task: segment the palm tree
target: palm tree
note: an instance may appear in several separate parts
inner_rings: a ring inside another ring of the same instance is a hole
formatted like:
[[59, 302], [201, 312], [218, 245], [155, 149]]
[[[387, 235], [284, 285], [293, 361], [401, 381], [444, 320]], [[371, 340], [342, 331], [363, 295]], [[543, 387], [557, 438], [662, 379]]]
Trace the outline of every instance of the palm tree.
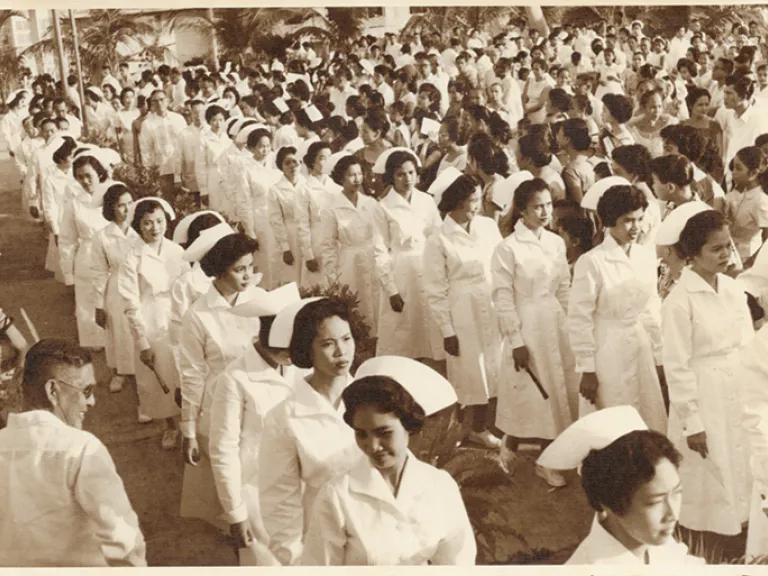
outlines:
[[[121, 59], [118, 46], [135, 46], [139, 52], [145, 38], [155, 35], [155, 28], [150, 17], [140, 14], [135, 14], [119, 9], [89, 10], [87, 17], [78, 19], [77, 24], [80, 53], [83, 68], [96, 76], [104, 65], [115, 68]], [[22, 54], [33, 56], [56, 52], [56, 48], [53, 33], [53, 24], [45, 33], [44, 39], [27, 48]], [[66, 51], [71, 55], [74, 49], [73, 36], [69, 24], [65, 23], [62, 27], [62, 42]]]
[[[0, 94], [4, 103], [7, 94], [16, 89], [23, 70], [25, 69], [24, 60], [13, 45], [9, 39], [10, 35], [3, 34], [0, 40], [0, 83]], [[26, 13], [18, 10], [0, 10], [0, 29], [9, 24], [13, 17], [19, 17], [27, 19]]]

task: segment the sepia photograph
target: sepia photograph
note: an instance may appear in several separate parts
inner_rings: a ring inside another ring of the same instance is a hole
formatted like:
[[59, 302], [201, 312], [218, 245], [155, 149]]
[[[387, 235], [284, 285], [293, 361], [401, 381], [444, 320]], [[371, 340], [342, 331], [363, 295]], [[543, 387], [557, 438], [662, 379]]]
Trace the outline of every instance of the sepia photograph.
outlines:
[[706, 565], [768, 565], [768, 247], [768, 74], [768, 5], [414, 5], [319, 7], [74, 8], [65, 4], [54, 9], [0, 10], [0, 567], [599, 566], [676, 568], [683, 575]]

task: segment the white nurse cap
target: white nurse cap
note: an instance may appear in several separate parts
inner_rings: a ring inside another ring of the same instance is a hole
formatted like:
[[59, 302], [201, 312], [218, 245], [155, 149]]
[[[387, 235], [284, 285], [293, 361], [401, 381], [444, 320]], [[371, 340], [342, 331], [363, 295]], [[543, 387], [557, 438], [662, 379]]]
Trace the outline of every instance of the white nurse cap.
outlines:
[[410, 148], [402, 147], [394, 147], [388, 149], [379, 155], [372, 170], [374, 174], [384, 174], [386, 170], [386, 163], [391, 155], [396, 152], [407, 152], [412, 156], [418, 168], [421, 168], [421, 164], [417, 155]]
[[227, 223], [221, 223], [217, 225], [202, 231], [198, 237], [184, 252], [183, 259], [188, 262], [198, 262], [222, 239], [236, 233]]
[[222, 223], [226, 222], [223, 216], [217, 212], [212, 210], [204, 210], [202, 211], [195, 212], [184, 217], [177, 225], [174, 231], [173, 237], [173, 241], [179, 244], [186, 244], [188, 241], [188, 235], [189, 229], [193, 221], [198, 217], [207, 214], [217, 217]]
[[624, 178], [619, 176], [611, 176], [598, 181], [589, 188], [582, 199], [581, 205], [584, 209], [596, 211], [599, 200], [608, 189], [614, 186], [631, 186], [631, 182]]
[[677, 244], [680, 238], [680, 234], [690, 218], [699, 213], [711, 210], [710, 206], [700, 200], [695, 200], [681, 205], [676, 208], [665, 217], [657, 231], [655, 242], [657, 246], [671, 246]]
[[263, 124], [258, 123], [251, 125], [247, 126], [239, 131], [235, 139], [235, 144], [247, 144], [248, 139], [251, 133], [252, 133], [259, 129], [264, 129], [267, 127]]
[[620, 438], [634, 431], [645, 431], [649, 429], [635, 408], [631, 406], [617, 406], [600, 410], [581, 418], [567, 428], [542, 452], [536, 463], [543, 467], [556, 470], [569, 470], [579, 468], [592, 450], [602, 450]]
[[433, 198], [436, 204], [439, 205], [445, 190], [449, 188], [463, 173], [451, 165], [439, 174], [435, 180], [430, 186], [427, 191]]
[[280, 287], [268, 292], [259, 288], [259, 295], [247, 302], [236, 306], [231, 309], [232, 313], [238, 316], [250, 318], [254, 318], [266, 316], [275, 316], [285, 308], [300, 301], [301, 299], [298, 285], [294, 282]]
[[306, 305], [324, 299], [321, 297], [315, 297], [311, 298], [306, 298], [291, 304], [278, 312], [270, 329], [267, 345], [271, 348], [284, 349], [288, 349], [292, 338], [296, 316]]
[[522, 183], [535, 179], [534, 175], [528, 171], [520, 171], [511, 175], [502, 182], [493, 187], [493, 194], [491, 199], [494, 204], [500, 208], [502, 215], [505, 215], [512, 207], [516, 190]]
[[161, 198], [152, 196], [150, 197], [144, 197], [137, 200], [131, 204], [128, 216], [128, 222], [132, 222], [138, 205], [144, 202], [150, 201], [154, 201], [159, 203], [170, 220], [176, 219], [175, 212], [169, 203]]
[[429, 416], [457, 402], [457, 394], [449, 381], [436, 371], [422, 363], [409, 358], [396, 356], [378, 356], [365, 361], [358, 369], [355, 375], [355, 380], [370, 376], [385, 376], [394, 380], [404, 388], [424, 410], [425, 414]]

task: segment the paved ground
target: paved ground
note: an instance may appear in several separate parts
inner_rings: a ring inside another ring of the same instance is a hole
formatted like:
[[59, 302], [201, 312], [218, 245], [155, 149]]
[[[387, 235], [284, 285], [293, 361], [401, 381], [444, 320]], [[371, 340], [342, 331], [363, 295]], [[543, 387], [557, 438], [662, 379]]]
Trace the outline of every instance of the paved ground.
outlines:
[[[562, 563], [587, 532], [591, 516], [576, 477], [570, 477], [569, 487], [553, 492], [534, 474], [531, 458], [526, 459], [513, 477], [506, 476], [488, 451], [461, 447], [444, 466], [458, 479], [477, 536], [479, 553], [478, 562], [485, 564], [534, 563]], [[183, 466], [178, 452], [165, 452], [160, 447], [160, 425], [137, 425], [136, 420], [136, 393], [132, 388], [111, 395], [105, 387], [109, 377], [100, 357], [97, 371], [102, 385], [96, 391], [97, 401], [86, 422], [86, 428], [102, 439], [112, 454], [138, 516], [148, 544], [148, 563], [155, 566], [206, 566], [235, 564], [235, 557], [227, 540], [203, 523], [179, 518], [178, 514]], [[18, 309], [23, 306], [36, 326], [41, 337], [76, 338], [72, 290], [56, 282], [44, 269], [46, 242], [42, 229], [21, 219], [18, 185], [13, 167], [0, 149], [0, 305], [19, 318]]]

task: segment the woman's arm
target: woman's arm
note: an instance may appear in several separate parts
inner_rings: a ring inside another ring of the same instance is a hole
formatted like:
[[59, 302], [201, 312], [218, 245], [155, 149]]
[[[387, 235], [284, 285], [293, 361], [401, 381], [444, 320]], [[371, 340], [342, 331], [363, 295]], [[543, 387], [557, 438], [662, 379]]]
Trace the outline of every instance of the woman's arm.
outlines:
[[193, 439], [197, 438], [197, 422], [201, 412], [205, 388], [205, 382], [209, 369], [206, 354], [206, 342], [209, 336], [194, 307], [186, 312], [182, 320], [182, 326], [179, 347], [179, 371], [181, 386], [182, 403], [181, 410], [181, 431], [185, 438]]
[[594, 316], [599, 292], [599, 282], [596, 269], [590, 258], [585, 255], [576, 262], [568, 308], [567, 325], [571, 345], [576, 361], [576, 373], [594, 373], [596, 349]]
[[423, 257], [424, 288], [428, 305], [432, 314], [441, 330], [444, 339], [456, 336], [452, 320], [450, 303], [448, 297], [449, 290], [448, 267], [447, 255], [440, 235], [434, 235], [426, 241]]

